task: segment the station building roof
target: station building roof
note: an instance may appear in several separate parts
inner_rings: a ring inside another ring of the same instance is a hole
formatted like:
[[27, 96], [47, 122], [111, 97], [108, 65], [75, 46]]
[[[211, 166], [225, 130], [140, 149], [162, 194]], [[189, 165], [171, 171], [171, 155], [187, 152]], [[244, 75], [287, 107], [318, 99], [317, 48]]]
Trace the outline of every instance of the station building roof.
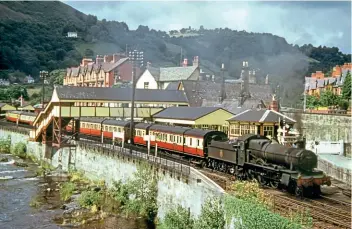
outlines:
[[276, 111], [272, 110], [263, 109], [259, 110], [254, 110], [248, 109], [236, 115], [229, 119], [228, 120], [229, 122], [233, 121], [254, 122], [267, 123], [265, 122], [274, 123], [279, 122], [279, 120], [285, 120], [287, 124], [288, 123], [293, 123], [297, 122], [293, 119]]
[[153, 118], [159, 118], [176, 119], [191, 120], [195, 120], [215, 111], [220, 109], [222, 108], [216, 107], [170, 107], [161, 111], [154, 115], [153, 114]]
[[[132, 88], [116, 88], [94, 87], [81, 87], [61, 86], [55, 88], [53, 95], [52, 101], [93, 101], [113, 102], [118, 101], [131, 101], [132, 95]], [[135, 89], [135, 101], [138, 102], [175, 103], [188, 104], [188, 100], [183, 91], [169, 90], [160, 90], [156, 89], [152, 90], [148, 89]]]

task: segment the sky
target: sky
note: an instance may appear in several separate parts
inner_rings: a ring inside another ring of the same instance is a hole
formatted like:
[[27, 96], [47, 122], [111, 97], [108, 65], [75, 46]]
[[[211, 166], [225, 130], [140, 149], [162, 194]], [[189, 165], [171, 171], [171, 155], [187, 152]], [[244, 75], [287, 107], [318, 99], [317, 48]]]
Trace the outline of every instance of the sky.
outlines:
[[327, 1], [321, 2], [314, 1], [304, 2], [270, 2], [266, 1], [258, 2], [251, 1], [247, 2], [229, 1], [225, 2], [213, 1], [182, 1], [178, 2], [174, 1], [156, 1], [152, 2], [144, 1], [140, 2], [134, 1], [109, 1], [105, 2], [97, 1], [63, 1], [66, 3], [84, 13], [95, 15], [100, 19], [122, 21], [126, 22], [130, 29], [135, 29], [140, 25], [146, 25], [151, 29], [169, 31], [175, 29], [180, 29], [186, 27], [199, 28], [202, 24], [206, 29], [221, 28], [228, 28], [236, 30], [245, 30], [249, 32], [262, 32], [271, 33], [286, 38], [288, 43], [301, 45], [310, 43], [316, 46], [334, 46], [339, 48], [345, 53], [351, 53], [351, 1], [339, 2], [334, 1], [328, 2]]

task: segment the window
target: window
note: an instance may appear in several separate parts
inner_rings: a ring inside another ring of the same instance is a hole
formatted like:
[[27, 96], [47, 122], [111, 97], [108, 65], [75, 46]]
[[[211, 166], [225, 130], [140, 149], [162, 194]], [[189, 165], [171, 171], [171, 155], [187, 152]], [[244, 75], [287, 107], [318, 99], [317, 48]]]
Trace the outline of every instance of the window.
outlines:
[[269, 136], [274, 137], [274, 131], [273, 126], [264, 126], [264, 136]]
[[255, 134], [257, 133], [257, 129], [255, 125], [250, 125], [250, 133]]
[[117, 132], [117, 127], [114, 127], [114, 132]]
[[85, 123], [82, 123], [82, 128], [85, 128]]
[[241, 135], [249, 134], [250, 133], [250, 129], [249, 125], [241, 125]]
[[201, 140], [197, 139], [197, 147], [201, 146], [200, 145], [200, 141]]
[[96, 123], [94, 126], [94, 129], [98, 130], [98, 125]]
[[240, 126], [241, 125], [237, 124], [233, 126], [234, 130], [234, 135], [240, 135]]
[[188, 145], [192, 146], [192, 138], [190, 138], [190, 144]]
[[110, 125], [109, 130], [110, 133], [111, 131], [112, 133], [113, 129]]
[[144, 82], [144, 89], [148, 89], [149, 87], [149, 82]]
[[105, 126], [104, 130], [105, 128], [105, 131], [108, 131], [108, 126]]
[[202, 125], [202, 129], [205, 130], [209, 128], [209, 126], [207, 125]]

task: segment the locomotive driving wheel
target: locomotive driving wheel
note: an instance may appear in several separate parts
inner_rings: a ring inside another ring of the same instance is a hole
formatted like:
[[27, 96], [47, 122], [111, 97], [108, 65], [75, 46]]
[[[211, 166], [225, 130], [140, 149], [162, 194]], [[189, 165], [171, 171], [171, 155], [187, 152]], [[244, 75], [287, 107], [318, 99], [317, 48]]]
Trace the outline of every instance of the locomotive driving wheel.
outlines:
[[273, 188], [277, 189], [279, 186], [279, 182], [277, 181], [271, 180], [270, 182], [270, 186]]

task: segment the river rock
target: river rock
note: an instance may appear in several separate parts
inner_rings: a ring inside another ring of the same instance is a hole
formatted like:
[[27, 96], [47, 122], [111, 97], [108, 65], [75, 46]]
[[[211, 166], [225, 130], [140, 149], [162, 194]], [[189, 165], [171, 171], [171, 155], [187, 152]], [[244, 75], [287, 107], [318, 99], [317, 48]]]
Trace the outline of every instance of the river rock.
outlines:
[[14, 161], [16, 162], [14, 164], [19, 167], [28, 167], [28, 165], [26, 163], [18, 161]]
[[0, 158], [0, 162], [8, 162], [10, 160], [6, 157], [2, 157], [4, 158]]
[[2, 176], [4, 177], [0, 177], [0, 180], [10, 180], [14, 178], [11, 176]]

